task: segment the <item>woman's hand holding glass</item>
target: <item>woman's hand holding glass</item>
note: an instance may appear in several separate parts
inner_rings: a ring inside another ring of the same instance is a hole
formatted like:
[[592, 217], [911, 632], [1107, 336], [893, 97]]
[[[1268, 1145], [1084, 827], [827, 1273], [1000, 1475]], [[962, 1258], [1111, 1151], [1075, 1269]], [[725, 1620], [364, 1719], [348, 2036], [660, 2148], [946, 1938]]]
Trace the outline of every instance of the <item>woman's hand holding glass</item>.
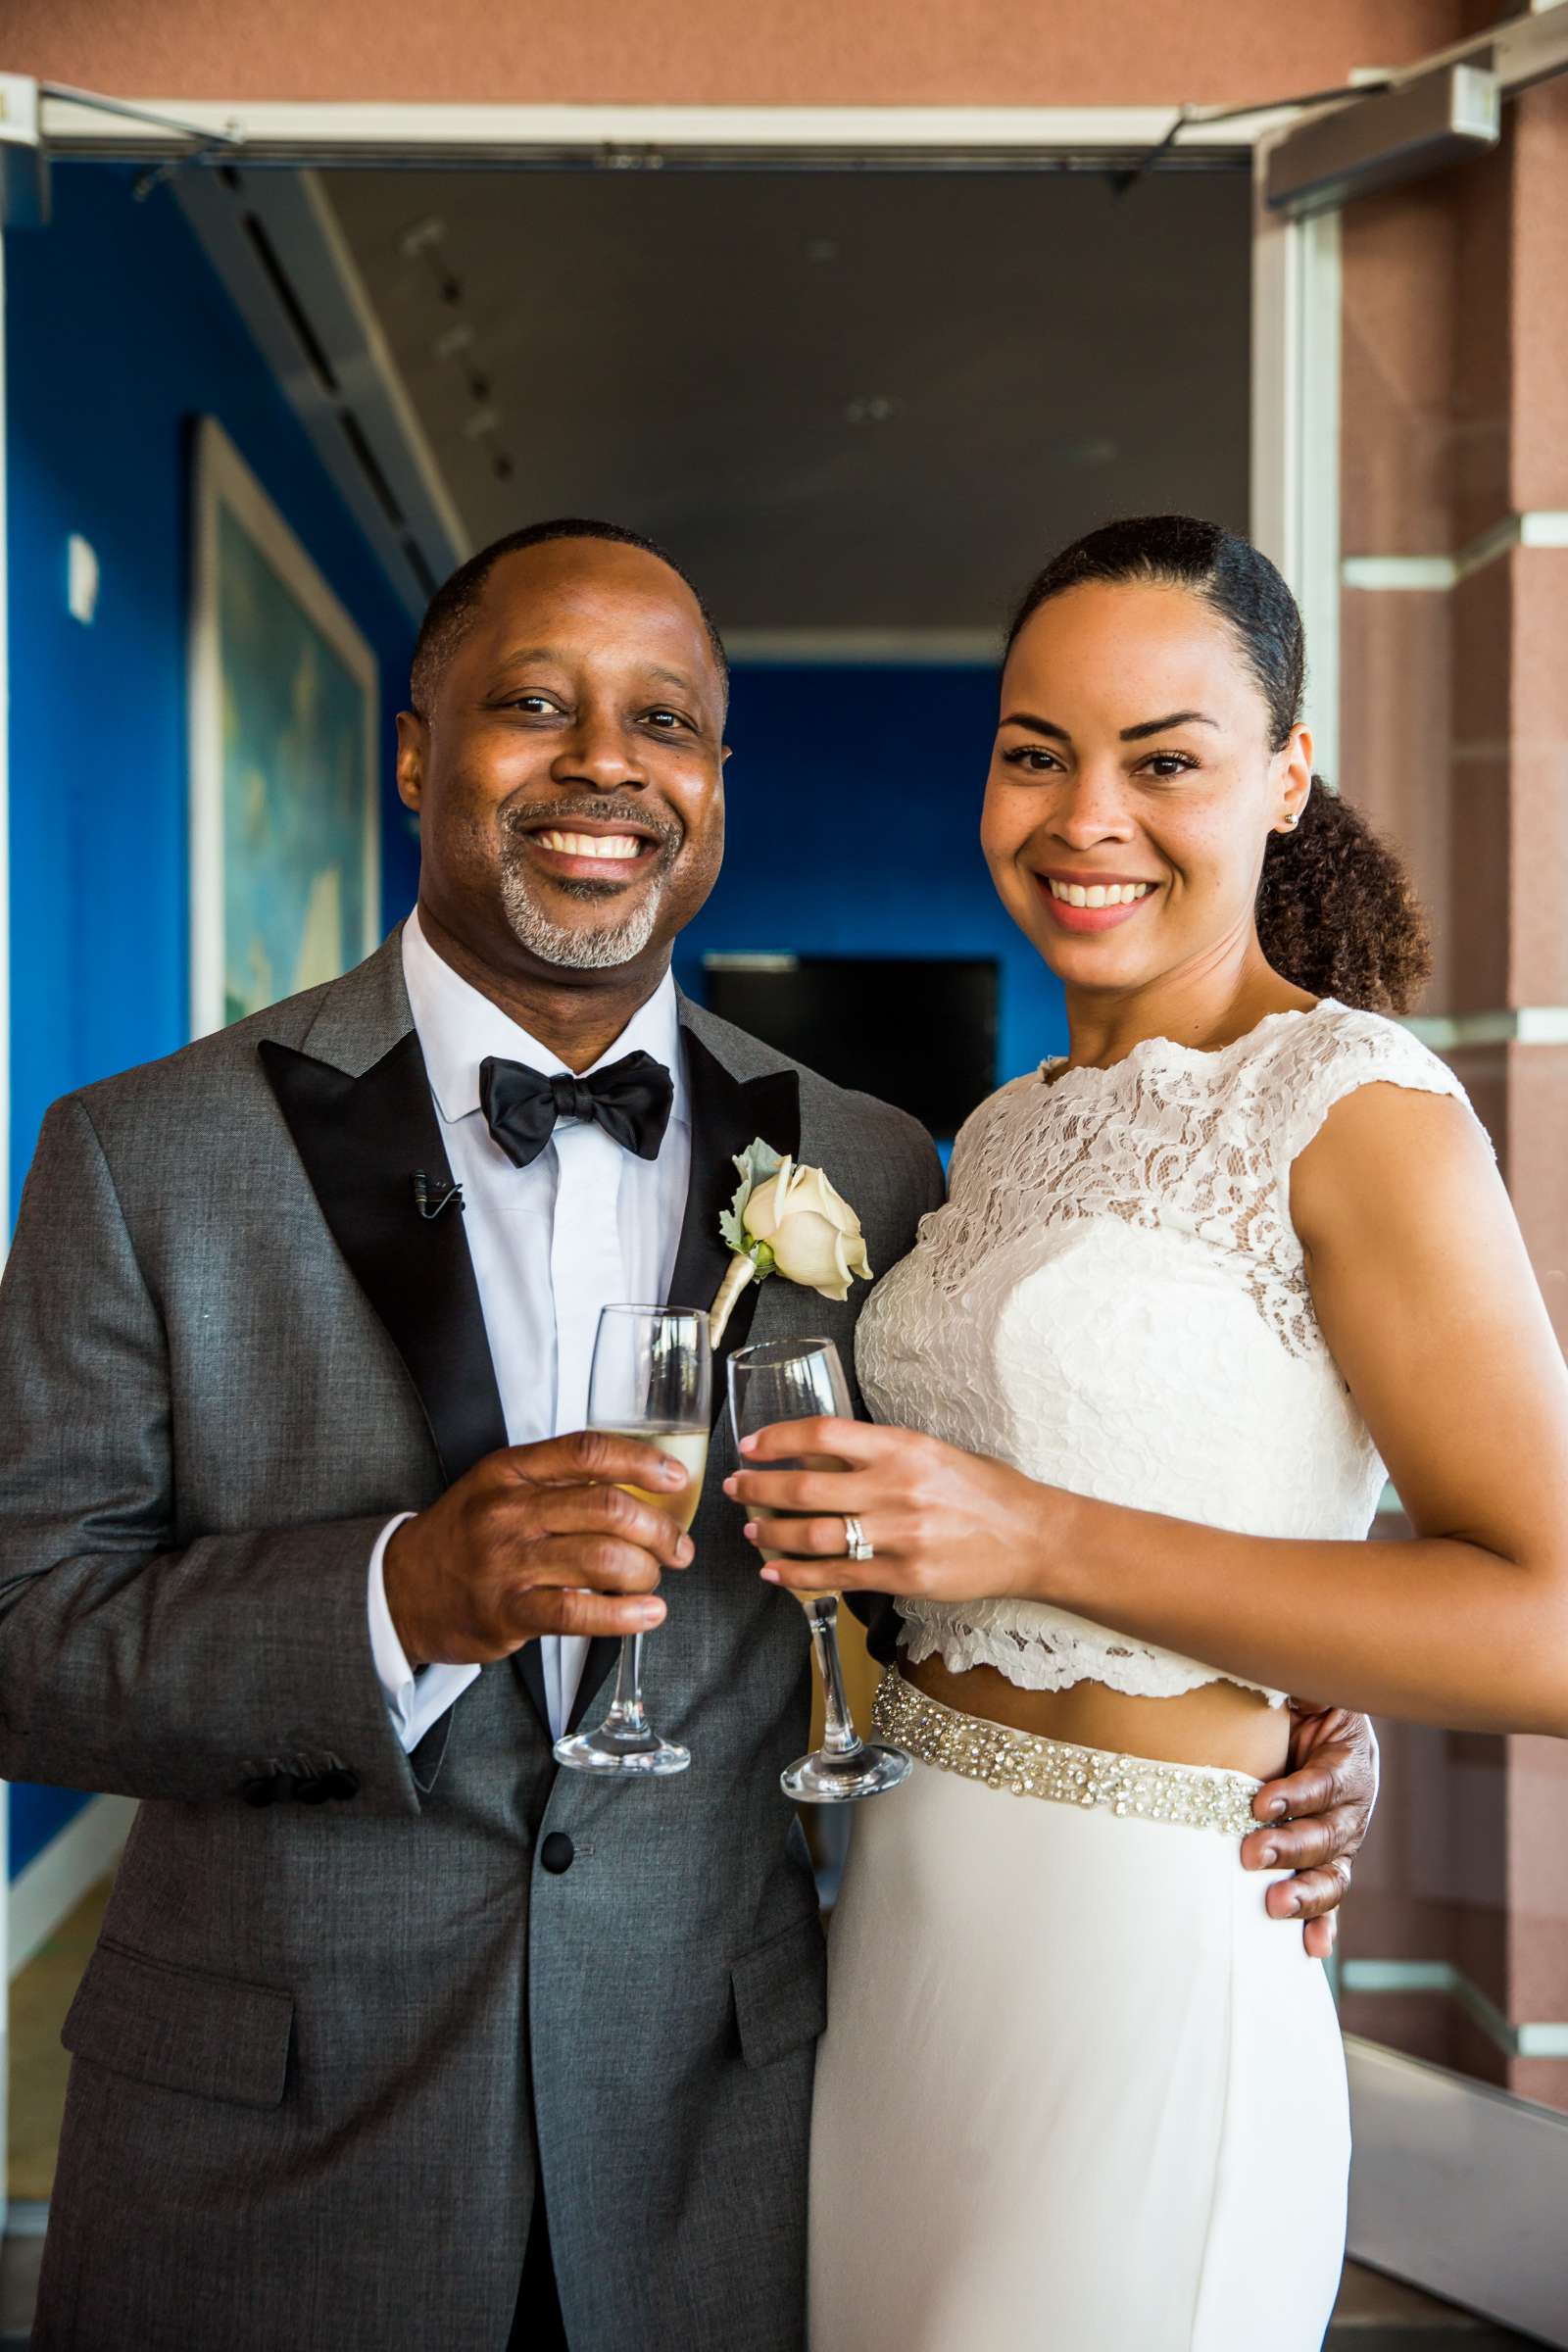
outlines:
[[[1013, 1593], [1049, 1598], [1049, 1560], [1068, 1553], [1064, 1529], [1077, 1498], [1033, 1481], [1007, 1465], [906, 1429], [826, 1418], [762, 1430], [741, 1443], [747, 1465], [726, 1481], [725, 1492], [749, 1510], [746, 1535], [761, 1553], [790, 1552], [762, 1569], [763, 1578], [795, 1592], [825, 1585], [952, 1600], [992, 1598]], [[768, 1466], [805, 1455], [834, 1457], [842, 1468], [779, 1469]], [[856, 1519], [871, 1557], [851, 1558], [845, 1524]]]
[[[849, 1427], [850, 1392], [836, 1346], [829, 1340], [808, 1337], [762, 1344], [736, 1351], [728, 1366], [732, 1425], [739, 1446], [746, 1449], [760, 1431], [782, 1444], [795, 1440], [789, 1455], [798, 1470], [836, 1470], [834, 1457], [805, 1444], [807, 1432]], [[819, 1575], [793, 1578], [787, 1586], [804, 1606], [823, 1686], [825, 1734], [821, 1747], [798, 1759], [781, 1774], [781, 1788], [797, 1801], [828, 1804], [860, 1800], [898, 1788], [911, 1770], [910, 1759], [901, 1748], [860, 1740], [846, 1696], [837, 1636], [838, 1594]], [[778, 1523], [776, 1548], [794, 1550], [795, 1520]]]

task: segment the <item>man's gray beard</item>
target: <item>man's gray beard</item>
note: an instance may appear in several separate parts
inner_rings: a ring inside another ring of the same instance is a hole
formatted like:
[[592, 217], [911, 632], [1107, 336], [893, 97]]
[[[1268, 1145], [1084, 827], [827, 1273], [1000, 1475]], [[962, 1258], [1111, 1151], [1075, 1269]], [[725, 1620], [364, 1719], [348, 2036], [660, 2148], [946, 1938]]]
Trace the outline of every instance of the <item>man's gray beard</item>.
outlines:
[[[662, 875], [641, 893], [632, 911], [619, 921], [598, 929], [577, 929], [551, 922], [530, 893], [528, 876], [519, 866], [504, 860], [499, 881], [503, 909], [518, 944], [543, 961], [564, 969], [599, 970], [613, 968], [635, 959], [647, 947], [655, 929], [662, 894]], [[571, 896], [593, 901], [616, 895], [617, 885], [584, 882], [562, 882], [556, 886]]]

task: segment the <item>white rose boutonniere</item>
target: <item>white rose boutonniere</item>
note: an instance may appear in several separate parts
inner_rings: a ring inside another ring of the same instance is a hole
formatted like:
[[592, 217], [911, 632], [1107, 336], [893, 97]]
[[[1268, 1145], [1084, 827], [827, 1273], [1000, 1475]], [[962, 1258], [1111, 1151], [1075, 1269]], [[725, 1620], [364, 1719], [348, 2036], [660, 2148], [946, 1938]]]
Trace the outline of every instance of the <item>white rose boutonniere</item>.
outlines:
[[734, 1255], [710, 1314], [711, 1343], [716, 1348], [735, 1304], [747, 1286], [775, 1272], [833, 1300], [844, 1300], [854, 1279], [872, 1279], [859, 1219], [820, 1169], [798, 1163], [758, 1139], [734, 1161], [742, 1180], [730, 1209], [720, 1216], [721, 1234]]

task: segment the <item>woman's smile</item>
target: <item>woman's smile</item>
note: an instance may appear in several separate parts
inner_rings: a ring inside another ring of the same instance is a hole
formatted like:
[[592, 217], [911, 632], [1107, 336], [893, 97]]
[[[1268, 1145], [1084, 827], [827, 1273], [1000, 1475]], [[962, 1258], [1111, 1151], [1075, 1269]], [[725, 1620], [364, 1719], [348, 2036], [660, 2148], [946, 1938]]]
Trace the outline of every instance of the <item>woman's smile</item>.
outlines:
[[1061, 929], [1079, 934], [1107, 931], [1132, 919], [1142, 907], [1150, 904], [1161, 886], [1150, 880], [1120, 875], [1055, 868], [1034, 871], [1034, 879], [1052, 918]]

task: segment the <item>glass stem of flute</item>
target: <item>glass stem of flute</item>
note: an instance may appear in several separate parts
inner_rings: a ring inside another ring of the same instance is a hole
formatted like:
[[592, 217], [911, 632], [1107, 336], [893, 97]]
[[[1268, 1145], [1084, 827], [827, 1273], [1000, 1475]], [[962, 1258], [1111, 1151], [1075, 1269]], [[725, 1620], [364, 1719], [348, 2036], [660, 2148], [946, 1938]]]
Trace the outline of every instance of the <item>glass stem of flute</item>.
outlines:
[[846, 1697], [837, 1634], [838, 1595], [830, 1593], [809, 1599], [806, 1604], [815, 1655], [824, 1692], [824, 1750], [833, 1755], [850, 1755], [860, 1746]]
[[648, 1731], [641, 1687], [642, 1634], [622, 1636], [619, 1647], [615, 1685], [607, 1722], [615, 1728], [628, 1734]]

